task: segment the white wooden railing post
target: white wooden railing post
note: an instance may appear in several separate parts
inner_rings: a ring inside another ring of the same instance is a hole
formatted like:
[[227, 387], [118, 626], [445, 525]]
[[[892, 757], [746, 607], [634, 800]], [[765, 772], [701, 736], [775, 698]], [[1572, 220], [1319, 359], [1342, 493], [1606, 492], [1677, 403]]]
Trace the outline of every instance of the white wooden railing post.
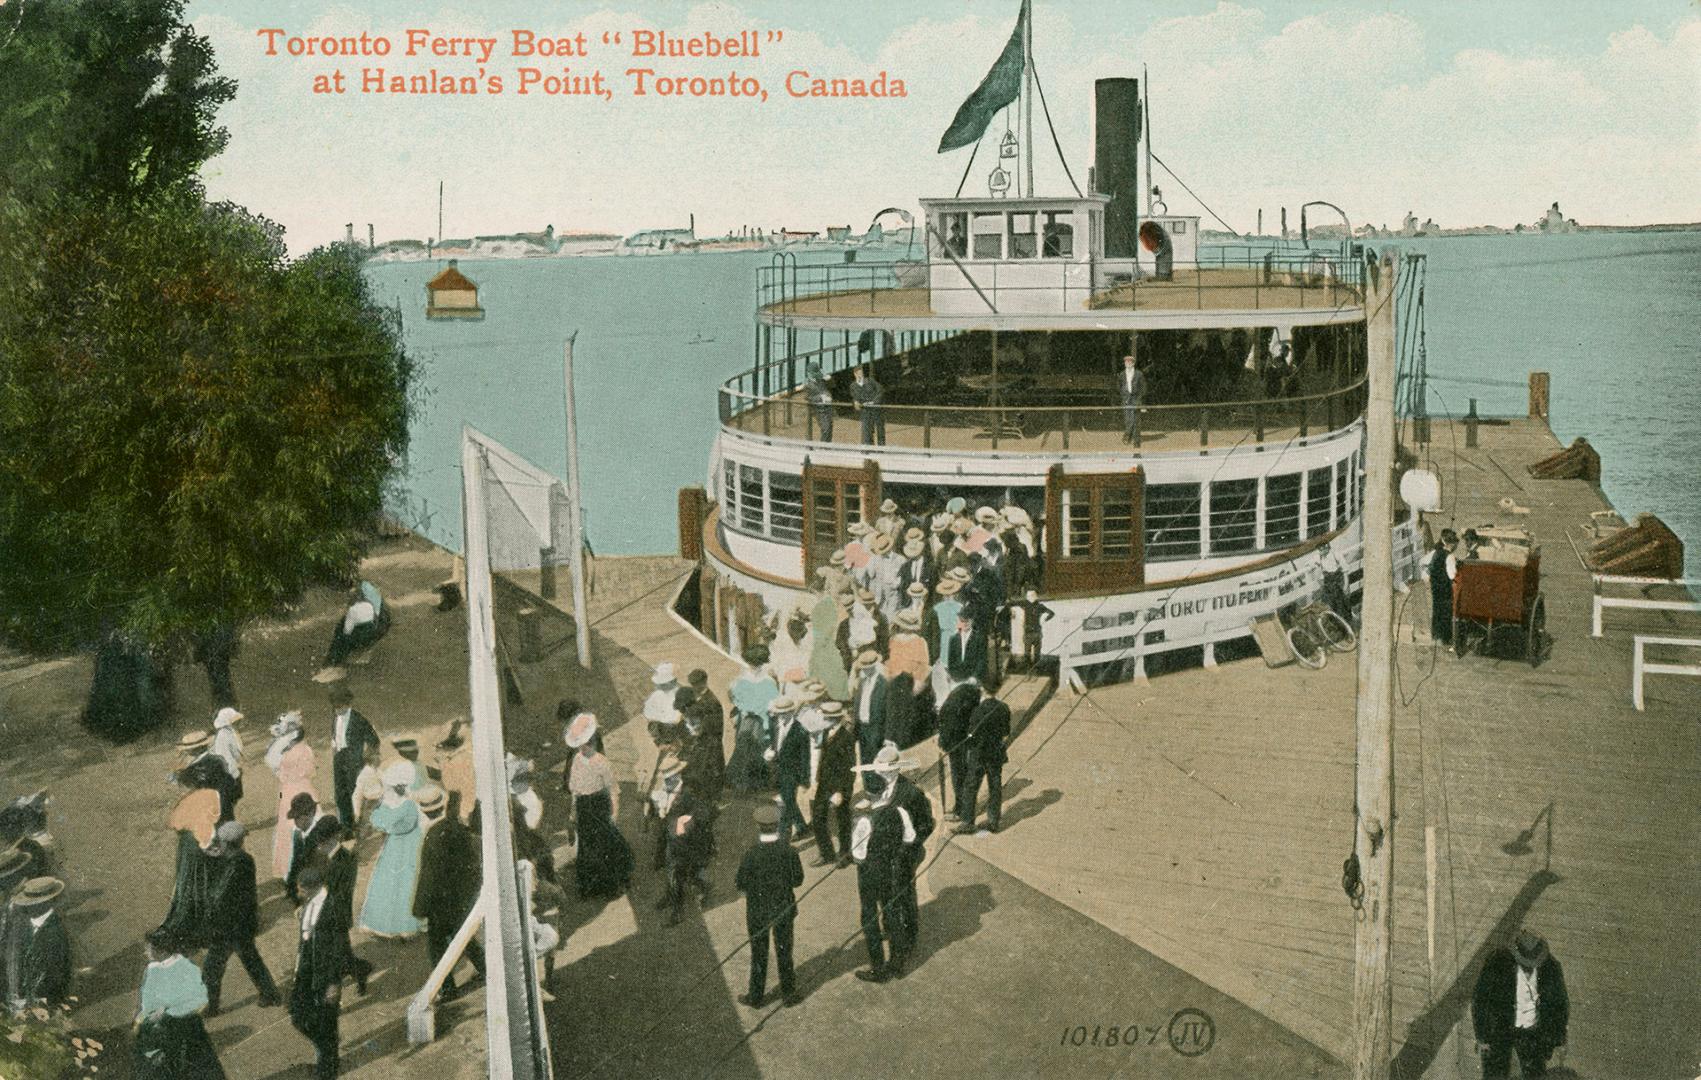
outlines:
[[1633, 670], [1633, 689], [1632, 694], [1634, 707], [1639, 711], [1645, 711], [1645, 706], [1643, 690], [1644, 674], [1644, 641], [1642, 637], [1637, 636], [1634, 643]]

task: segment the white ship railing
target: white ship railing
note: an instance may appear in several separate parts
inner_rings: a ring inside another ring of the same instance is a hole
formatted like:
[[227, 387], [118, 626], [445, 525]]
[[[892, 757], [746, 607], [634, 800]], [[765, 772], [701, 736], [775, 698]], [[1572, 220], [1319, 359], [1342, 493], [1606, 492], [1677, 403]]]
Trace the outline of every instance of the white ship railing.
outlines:
[[1655, 587], [1672, 587], [1687, 588], [1701, 584], [1701, 579], [1675, 579], [1602, 574], [1593, 574], [1592, 636], [1599, 639], [1604, 635], [1603, 614], [1606, 608], [1621, 608], [1664, 611], [1701, 612], [1701, 603], [1695, 600], [1655, 599], [1644, 596], [1626, 597], [1604, 595], [1602, 587], [1621, 586], [1637, 586], [1645, 590]]
[[1647, 662], [1645, 649], [1649, 646], [1670, 646], [1701, 649], [1701, 638], [1689, 638], [1635, 635], [1634, 642], [1632, 699], [1636, 710], [1645, 712], [1644, 684], [1646, 674], [1657, 674], [1701, 677], [1701, 664], [1680, 664], [1664, 662]]

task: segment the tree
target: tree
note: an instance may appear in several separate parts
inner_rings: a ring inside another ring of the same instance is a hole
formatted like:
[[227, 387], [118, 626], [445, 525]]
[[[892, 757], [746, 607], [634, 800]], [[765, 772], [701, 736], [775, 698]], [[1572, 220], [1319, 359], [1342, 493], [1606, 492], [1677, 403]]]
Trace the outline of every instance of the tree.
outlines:
[[107, 199], [62, 200], [48, 210], [11, 204], [0, 211], [0, 551], [0, 638], [32, 650], [99, 649], [88, 718], [92, 727], [125, 736], [158, 721], [169, 698], [168, 664], [194, 649], [216, 682], [241, 624], [297, 597], [308, 584], [349, 580], [393, 464], [406, 447], [412, 365], [402, 349], [397, 315], [374, 302], [354, 250], [339, 245], [286, 261], [279, 228], [234, 206], [205, 204], [195, 195], [171, 189], [129, 201], [119, 213]]
[[235, 81], [216, 75], [211, 44], [183, 21], [184, 0], [57, 0], [23, 4], [16, 28], [0, 57], [0, 199], [48, 200], [61, 191], [123, 199], [178, 188], [198, 190], [197, 169], [224, 147], [228, 134], [214, 123], [217, 108], [235, 95]]

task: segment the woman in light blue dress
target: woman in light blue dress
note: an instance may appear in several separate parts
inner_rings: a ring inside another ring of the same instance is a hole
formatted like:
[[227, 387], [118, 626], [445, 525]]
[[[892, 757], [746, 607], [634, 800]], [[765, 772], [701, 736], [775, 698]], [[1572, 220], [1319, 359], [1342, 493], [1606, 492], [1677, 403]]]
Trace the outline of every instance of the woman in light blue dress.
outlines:
[[416, 803], [407, 794], [413, 779], [413, 765], [404, 761], [389, 765], [383, 772], [385, 791], [381, 804], [371, 812], [370, 825], [387, 835], [370, 880], [360, 918], [361, 927], [377, 935], [393, 937], [408, 936], [420, 932], [424, 925], [411, 913], [419, 868], [419, 856], [424, 836], [423, 822]]

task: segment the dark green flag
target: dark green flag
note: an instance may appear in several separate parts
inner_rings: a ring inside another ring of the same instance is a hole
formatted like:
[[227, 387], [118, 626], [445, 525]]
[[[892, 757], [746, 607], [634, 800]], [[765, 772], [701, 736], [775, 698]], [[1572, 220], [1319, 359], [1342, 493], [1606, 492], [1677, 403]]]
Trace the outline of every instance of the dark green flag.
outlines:
[[1023, 39], [1029, 12], [1028, 0], [1024, 0], [1016, 26], [1007, 44], [980, 85], [961, 105], [938, 147], [940, 153], [977, 143], [995, 114], [1015, 100], [1019, 95], [1024, 67]]

